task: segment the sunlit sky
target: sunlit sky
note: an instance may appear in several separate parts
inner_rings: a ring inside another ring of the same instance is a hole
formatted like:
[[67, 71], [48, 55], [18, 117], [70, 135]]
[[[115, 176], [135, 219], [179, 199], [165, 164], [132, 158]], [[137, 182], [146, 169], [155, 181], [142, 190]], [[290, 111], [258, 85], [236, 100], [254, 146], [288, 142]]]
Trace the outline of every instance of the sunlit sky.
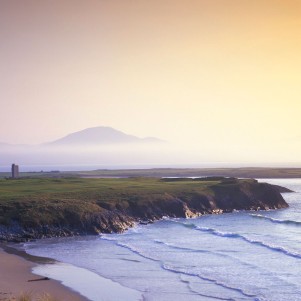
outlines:
[[202, 152], [202, 158], [215, 158], [231, 160], [287, 162], [301, 162], [301, 0], [100, 0], [96, 1], [58, 0], [0, 0], [0, 142], [13, 143], [41, 143], [59, 138], [71, 132], [94, 126], [109, 126], [140, 137], [153, 136], [163, 139], [192, 151]]

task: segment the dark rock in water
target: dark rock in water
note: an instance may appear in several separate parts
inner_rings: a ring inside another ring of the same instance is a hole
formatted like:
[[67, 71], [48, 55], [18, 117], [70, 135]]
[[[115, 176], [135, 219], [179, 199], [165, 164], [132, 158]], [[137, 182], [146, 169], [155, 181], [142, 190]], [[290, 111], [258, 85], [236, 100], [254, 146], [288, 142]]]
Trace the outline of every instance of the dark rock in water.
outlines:
[[[78, 213], [70, 210], [69, 206], [60, 212], [60, 219], [53, 219], [53, 222], [31, 222], [26, 224], [22, 224], [16, 221], [0, 225], [0, 240], [15, 242], [23, 242], [28, 240], [51, 237], [64, 237], [68, 236], [92, 234], [96, 235], [100, 233], [120, 233], [135, 225], [136, 223], [145, 224], [167, 217], [177, 217], [188, 218], [200, 216], [204, 214], [217, 214], [231, 212], [234, 210], [262, 210], [286, 208], [288, 205], [283, 198], [280, 192], [288, 192], [285, 188], [265, 183], [259, 183], [255, 180], [240, 180], [233, 178], [218, 178], [207, 178], [203, 180], [197, 179], [191, 181], [199, 185], [205, 185], [196, 183], [198, 181], [207, 181], [210, 183], [203, 189], [187, 189], [184, 191], [175, 189], [168, 192], [158, 191], [154, 189], [148, 193], [140, 194], [138, 196], [126, 195], [121, 199], [112, 202], [97, 200], [93, 203], [92, 209], [86, 208], [84, 212]], [[52, 216], [57, 217], [57, 213], [55, 211]], [[182, 185], [186, 185], [183, 179]], [[173, 185], [177, 183], [171, 183], [168, 185]]]

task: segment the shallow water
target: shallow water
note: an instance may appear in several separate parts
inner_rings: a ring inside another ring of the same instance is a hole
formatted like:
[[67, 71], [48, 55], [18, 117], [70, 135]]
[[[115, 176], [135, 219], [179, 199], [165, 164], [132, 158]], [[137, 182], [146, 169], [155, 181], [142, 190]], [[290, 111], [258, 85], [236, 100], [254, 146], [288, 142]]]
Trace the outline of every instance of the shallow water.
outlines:
[[[112, 234], [99, 237], [86, 237], [51, 239], [25, 244], [26, 251], [33, 255], [46, 256], [87, 270], [94, 275], [92, 282], [80, 268], [76, 273], [64, 273], [48, 265], [38, 267], [34, 272], [63, 281], [67, 285], [80, 291], [90, 299], [95, 301], [104, 300], [110, 301], [125, 300], [169, 301], [224, 300], [301, 301], [301, 179], [266, 179], [261, 181], [282, 185], [297, 192], [282, 194], [291, 207], [287, 209], [256, 212], [237, 212], [229, 214], [204, 216], [196, 219], [179, 219], [165, 220], [144, 226], [139, 226], [123, 234]], [[115, 287], [124, 296], [121, 300], [113, 294]], [[102, 293], [107, 295], [101, 300]], [[110, 285], [104, 283], [111, 280]], [[92, 292], [88, 297], [87, 291]], [[76, 276], [80, 282], [75, 281]]]

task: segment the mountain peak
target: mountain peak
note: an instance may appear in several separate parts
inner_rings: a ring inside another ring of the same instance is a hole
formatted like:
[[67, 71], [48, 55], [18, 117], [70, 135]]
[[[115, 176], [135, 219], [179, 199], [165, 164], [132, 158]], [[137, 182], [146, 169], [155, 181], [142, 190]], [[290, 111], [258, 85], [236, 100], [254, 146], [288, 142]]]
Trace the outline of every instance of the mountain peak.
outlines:
[[79, 145], [77, 146], [96, 145], [124, 144], [137, 143], [161, 143], [164, 141], [159, 139], [150, 137], [144, 138], [140, 138], [133, 135], [130, 135], [123, 132], [115, 129], [111, 127], [102, 126], [95, 127], [89, 128], [76, 132], [70, 134], [57, 140], [48, 143], [48, 145], [65, 146], [72, 146]]

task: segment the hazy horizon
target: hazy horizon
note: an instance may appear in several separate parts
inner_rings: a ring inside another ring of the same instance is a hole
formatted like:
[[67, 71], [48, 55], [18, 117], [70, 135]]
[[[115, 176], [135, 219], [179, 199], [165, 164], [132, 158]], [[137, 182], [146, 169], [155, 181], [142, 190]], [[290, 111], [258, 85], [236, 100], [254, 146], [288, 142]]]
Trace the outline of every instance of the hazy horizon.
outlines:
[[[98, 126], [109, 126], [138, 137], [155, 137], [170, 142], [170, 149], [153, 149], [123, 160], [125, 164], [136, 159], [144, 164], [206, 164], [210, 162], [229, 162], [229, 164], [266, 165], [300, 164], [301, 140], [300, 128], [301, 96], [301, 2], [296, 0], [283, 1], [279, 0], [246, 0], [188, 0], [141, 1], [119, 0], [115, 1], [27, 0], [22, 1], [0, 0], [0, 88], [0, 142], [15, 144], [38, 144], [48, 142], [83, 129]], [[1, 151], [0, 166], [11, 160], [25, 164], [23, 157], [11, 154], [4, 163]], [[123, 158], [118, 154], [116, 164]]]

